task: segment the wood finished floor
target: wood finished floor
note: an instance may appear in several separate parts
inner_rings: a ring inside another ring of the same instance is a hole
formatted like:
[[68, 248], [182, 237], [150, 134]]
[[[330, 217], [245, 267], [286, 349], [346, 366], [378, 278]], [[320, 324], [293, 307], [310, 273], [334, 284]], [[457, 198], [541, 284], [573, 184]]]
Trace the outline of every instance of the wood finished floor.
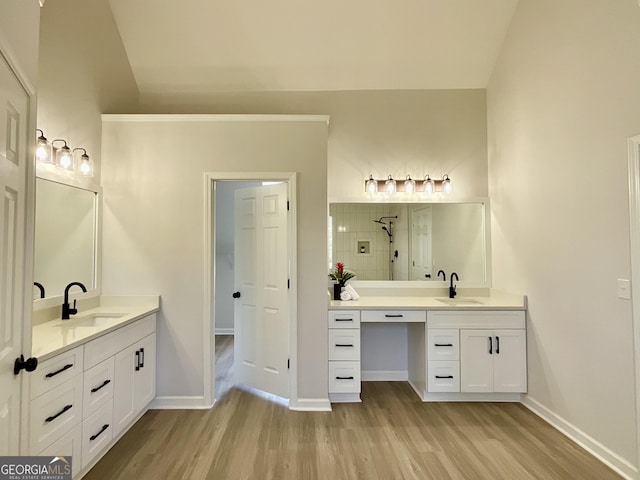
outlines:
[[333, 404], [333, 412], [295, 412], [233, 386], [228, 367], [233, 364], [232, 338], [216, 337], [216, 380], [219, 393], [215, 407], [210, 410], [190, 410], [148, 411], [84, 478], [88, 480], [269, 479], [314, 480], [366, 479], [371, 480], [409, 479], [530, 480], [595, 480], [620, 479], [618, 475], [519, 404], [477, 403], [422, 403], [406, 382], [363, 382], [362, 404]]

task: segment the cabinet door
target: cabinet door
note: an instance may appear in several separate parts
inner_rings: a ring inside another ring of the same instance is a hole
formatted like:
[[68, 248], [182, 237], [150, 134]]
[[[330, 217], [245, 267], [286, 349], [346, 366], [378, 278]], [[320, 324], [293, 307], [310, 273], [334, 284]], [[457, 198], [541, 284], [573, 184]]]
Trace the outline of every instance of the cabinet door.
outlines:
[[492, 330], [466, 330], [460, 330], [460, 379], [461, 383], [460, 388], [460, 392], [492, 392], [494, 387], [493, 376], [493, 358], [494, 342]]
[[138, 357], [136, 353], [138, 349], [138, 344], [134, 344], [115, 355], [115, 385], [113, 397], [114, 401], [113, 408], [113, 435], [114, 437], [126, 427], [134, 418], [136, 413], [134, 400], [136, 367], [138, 366]]
[[526, 347], [526, 339], [525, 330], [513, 330], [494, 330], [494, 353], [493, 357], [494, 373], [494, 392], [527, 392]]
[[156, 336], [153, 334], [146, 337], [136, 344], [139, 355], [139, 370], [135, 371], [134, 380], [134, 400], [135, 416], [144, 409], [155, 396], [155, 359], [156, 357], [155, 352]]

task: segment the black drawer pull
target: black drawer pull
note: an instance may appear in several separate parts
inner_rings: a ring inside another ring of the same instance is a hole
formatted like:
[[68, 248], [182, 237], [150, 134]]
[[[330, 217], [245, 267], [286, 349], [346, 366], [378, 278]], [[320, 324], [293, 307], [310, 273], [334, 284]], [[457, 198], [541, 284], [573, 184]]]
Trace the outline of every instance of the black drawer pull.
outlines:
[[338, 376], [337, 375], [336, 380], [353, 380], [354, 378], [353, 376], [341, 377], [343, 376]]
[[453, 344], [450, 343], [446, 344], [439, 344], [437, 343], [433, 345], [436, 347], [453, 347]]
[[352, 344], [335, 344], [336, 347], [354, 347], [354, 345]]
[[385, 314], [385, 318], [401, 318], [404, 316], [401, 314]]
[[489, 341], [489, 354], [493, 354], [493, 346], [492, 337], [488, 337]]
[[496, 354], [499, 354], [500, 352], [500, 343], [499, 336], [496, 336]]
[[144, 348], [140, 348], [140, 368], [144, 368]]
[[135, 371], [139, 371], [140, 369], [140, 352], [138, 349], [135, 353]]
[[336, 318], [335, 321], [338, 322], [351, 322], [354, 320], [350, 318]]
[[49, 373], [45, 375], [46, 378], [50, 378], [53, 377], [74, 366], [73, 364], [66, 364], [65, 366], [58, 370], [54, 372]]
[[454, 377], [452, 375], [444, 376], [436, 375], [435, 378], [438, 379], [453, 379]]
[[99, 386], [91, 389], [91, 393], [96, 393], [111, 382], [111, 380], [107, 379]]
[[104, 431], [108, 429], [109, 425], [110, 424], [104, 424], [99, 432], [94, 435], [93, 434], [90, 438], [90, 441], [93, 441], [99, 437]]
[[72, 405], [70, 404], [68, 405], [66, 405], [61, 411], [54, 415], [47, 418], [46, 418], [45, 422], [51, 422], [57, 418], [64, 413], [72, 408]]

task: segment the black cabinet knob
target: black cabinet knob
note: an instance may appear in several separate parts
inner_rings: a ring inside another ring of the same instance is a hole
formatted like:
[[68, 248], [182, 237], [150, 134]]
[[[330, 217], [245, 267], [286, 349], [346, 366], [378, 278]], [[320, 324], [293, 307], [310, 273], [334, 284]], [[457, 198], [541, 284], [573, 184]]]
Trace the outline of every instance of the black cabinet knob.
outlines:
[[23, 355], [19, 355], [21, 356], [15, 360], [14, 367], [14, 375], [18, 375], [22, 369], [26, 370], [27, 372], [31, 372], [36, 370], [38, 363], [38, 359], [34, 357], [29, 358], [25, 360]]
[[241, 297], [241, 293], [239, 292], [234, 292], [232, 295], [232, 297], [236, 299]]

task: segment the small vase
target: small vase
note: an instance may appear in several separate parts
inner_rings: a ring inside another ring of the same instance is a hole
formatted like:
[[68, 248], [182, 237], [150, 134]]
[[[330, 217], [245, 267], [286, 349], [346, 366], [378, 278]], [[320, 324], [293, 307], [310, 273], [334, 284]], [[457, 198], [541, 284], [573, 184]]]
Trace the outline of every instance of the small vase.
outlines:
[[340, 295], [341, 295], [342, 285], [339, 283], [337, 283], [333, 285], [333, 299], [336, 300], [341, 300]]

